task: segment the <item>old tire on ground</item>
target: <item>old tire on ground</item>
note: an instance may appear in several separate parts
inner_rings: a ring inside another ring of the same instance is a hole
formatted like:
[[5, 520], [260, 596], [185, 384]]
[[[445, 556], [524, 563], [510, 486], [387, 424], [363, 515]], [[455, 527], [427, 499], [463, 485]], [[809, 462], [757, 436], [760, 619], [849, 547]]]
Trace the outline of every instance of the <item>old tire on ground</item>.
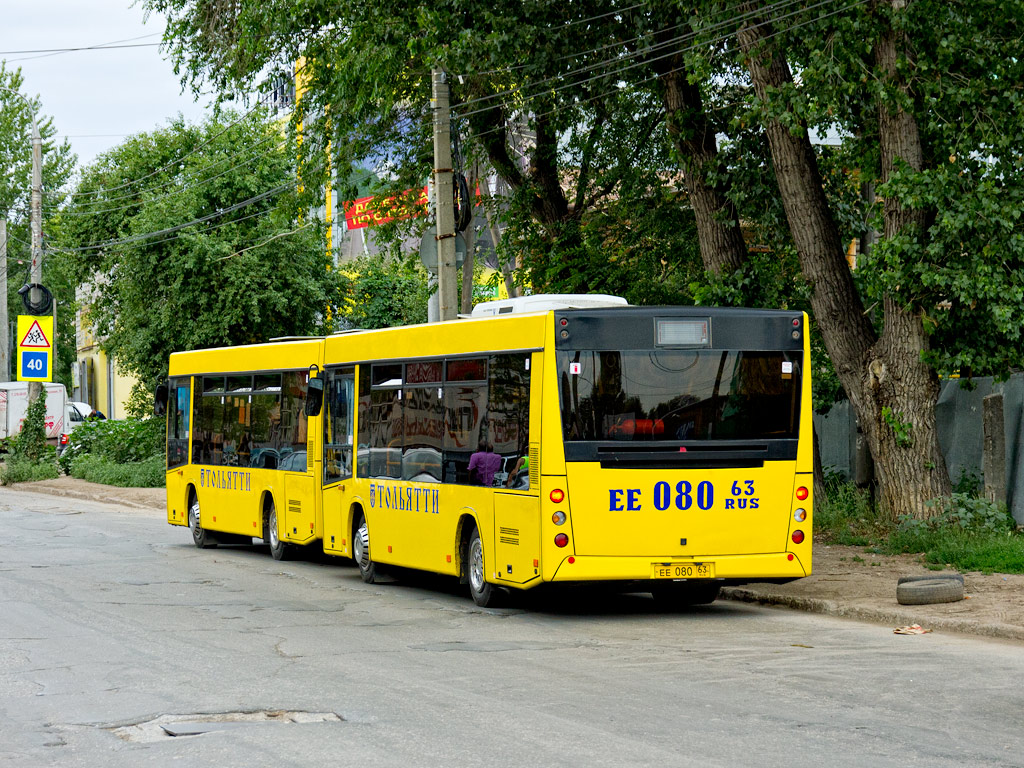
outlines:
[[278, 521], [276, 511], [276, 507], [271, 500], [266, 524], [267, 528], [266, 534], [264, 537], [269, 546], [270, 552], [274, 560], [284, 560], [288, 559], [291, 553], [291, 547], [280, 539]]
[[651, 587], [651, 594], [658, 603], [669, 608], [682, 608], [713, 603], [718, 598], [721, 588], [721, 584], [713, 581], [701, 582], [679, 582], [667, 581], [663, 583], [654, 583]]
[[500, 588], [486, 581], [484, 567], [484, 558], [483, 545], [477, 528], [474, 526], [469, 538], [466, 554], [466, 561], [465, 566], [468, 573], [468, 579], [470, 594], [475, 604], [482, 607], [493, 607], [498, 603], [502, 594]]
[[924, 605], [941, 603], [956, 602], [962, 600], [964, 596], [964, 584], [956, 580], [943, 578], [926, 580], [910, 581], [897, 585], [897, 602], [902, 605]]
[[219, 543], [215, 535], [203, 528], [201, 524], [201, 513], [197, 495], [193, 493], [190, 500], [188, 512], [188, 525], [192, 533], [194, 543], [197, 547], [202, 549], [209, 548], [215, 548]]
[[937, 572], [933, 574], [921, 575], [912, 575], [902, 576], [898, 578], [898, 585], [901, 584], [929, 580], [942, 579], [946, 579], [959, 582], [960, 584], [964, 584], [964, 577], [961, 573], [945, 572]]
[[353, 537], [353, 557], [359, 569], [362, 580], [367, 583], [375, 583], [378, 578], [378, 568], [370, 556], [370, 542], [367, 523], [364, 515], [360, 513], [357, 520], [355, 533]]

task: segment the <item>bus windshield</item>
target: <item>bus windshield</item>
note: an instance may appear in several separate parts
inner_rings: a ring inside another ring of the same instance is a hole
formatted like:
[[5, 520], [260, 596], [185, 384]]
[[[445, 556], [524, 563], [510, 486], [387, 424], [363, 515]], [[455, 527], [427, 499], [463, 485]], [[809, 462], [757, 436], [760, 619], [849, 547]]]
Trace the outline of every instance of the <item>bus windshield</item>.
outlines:
[[798, 439], [802, 352], [765, 351], [652, 349], [632, 350], [559, 350], [557, 357], [563, 436], [565, 441], [629, 441], [633, 442]]

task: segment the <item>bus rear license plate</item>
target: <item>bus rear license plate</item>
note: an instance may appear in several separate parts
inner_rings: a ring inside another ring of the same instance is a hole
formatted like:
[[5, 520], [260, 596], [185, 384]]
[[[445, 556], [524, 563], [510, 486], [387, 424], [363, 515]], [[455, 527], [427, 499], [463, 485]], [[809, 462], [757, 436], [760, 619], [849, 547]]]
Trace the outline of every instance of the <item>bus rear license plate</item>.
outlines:
[[652, 579], [680, 579], [703, 578], [714, 578], [714, 563], [653, 563], [652, 568]]

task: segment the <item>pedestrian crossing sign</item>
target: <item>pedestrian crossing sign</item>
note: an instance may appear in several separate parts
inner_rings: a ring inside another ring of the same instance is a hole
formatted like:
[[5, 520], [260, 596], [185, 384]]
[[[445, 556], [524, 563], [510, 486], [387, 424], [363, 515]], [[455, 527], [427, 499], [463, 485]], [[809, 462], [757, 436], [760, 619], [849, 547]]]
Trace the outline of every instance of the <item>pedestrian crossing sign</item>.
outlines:
[[53, 316], [19, 315], [17, 328], [18, 352], [17, 377], [19, 381], [52, 381], [53, 353]]

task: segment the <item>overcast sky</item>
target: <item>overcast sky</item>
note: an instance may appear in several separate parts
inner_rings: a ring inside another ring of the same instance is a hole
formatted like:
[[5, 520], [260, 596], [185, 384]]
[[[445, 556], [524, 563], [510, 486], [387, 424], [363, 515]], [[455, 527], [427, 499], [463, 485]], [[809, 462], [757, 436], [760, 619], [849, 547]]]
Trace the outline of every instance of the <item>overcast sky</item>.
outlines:
[[[152, 15], [144, 25], [142, 8], [132, 6], [132, 0], [4, 0], [0, 14], [0, 58], [7, 60], [8, 68], [21, 67], [25, 79], [24, 92], [41, 97], [43, 113], [53, 117], [57, 131], [68, 138], [83, 165], [122, 141], [125, 136], [158, 127], [180, 112], [190, 121], [202, 117], [209, 100], [195, 103], [190, 93], [182, 93], [171, 63], [163, 59], [157, 44], [163, 31], [163, 19]], [[122, 45], [150, 44], [149, 46], [52, 54], [11, 52], [31, 50], [93, 46], [117, 42]]]

